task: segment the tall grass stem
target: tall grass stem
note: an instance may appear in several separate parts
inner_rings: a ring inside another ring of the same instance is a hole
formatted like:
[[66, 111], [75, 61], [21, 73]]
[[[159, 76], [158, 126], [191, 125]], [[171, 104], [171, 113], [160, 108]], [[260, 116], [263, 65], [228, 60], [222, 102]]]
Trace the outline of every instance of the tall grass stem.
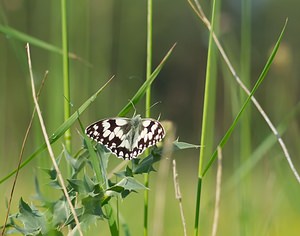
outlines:
[[[150, 78], [152, 71], [152, 0], [148, 0], [147, 3], [147, 51], [146, 72], [146, 80], [150, 79]], [[145, 189], [144, 194], [144, 236], [148, 236], [148, 213], [149, 195], [149, 191]], [[146, 92], [145, 116], [150, 118], [151, 112], [150, 114], [151, 94], [151, 86], [149, 86]], [[149, 173], [144, 174], [144, 184], [147, 189], [149, 188]], [[146, 155], [148, 155], [148, 151], [146, 149]]]
[[[71, 108], [70, 104], [71, 100], [70, 95], [70, 88], [69, 73], [69, 69], [68, 48], [68, 42], [67, 21], [67, 0], [61, 0], [61, 18], [62, 40], [62, 58], [63, 76], [64, 98], [64, 121], [66, 121], [70, 116], [70, 108]], [[65, 133], [64, 136], [66, 148], [69, 153], [71, 152], [71, 132], [69, 128]]]
[[206, 143], [207, 131], [207, 123], [208, 109], [210, 102], [209, 97], [210, 99], [209, 92], [212, 90], [210, 89], [211, 83], [211, 64], [213, 45], [213, 32], [215, 19], [215, 10], [216, 0], [214, 0], [212, 6], [212, 16], [210, 33], [209, 38], [209, 42], [207, 62], [205, 83], [203, 112], [202, 117], [202, 127], [201, 131], [200, 150], [199, 158], [198, 175], [198, 180], [196, 200], [195, 218], [194, 227], [194, 236], [197, 236], [199, 231], [199, 225], [200, 205], [201, 196], [202, 178], [202, 173], [204, 157], [204, 148]]
[[[241, 78], [248, 88], [251, 84], [250, 78], [251, 78], [250, 72], [251, 64], [251, 0], [242, 0], [241, 3], [242, 10], [241, 29], [241, 56], [240, 54], [241, 62]], [[247, 161], [251, 154], [251, 126], [250, 122], [251, 118], [251, 106], [247, 107], [240, 123], [240, 140], [238, 145], [239, 149], [239, 159], [237, 165], [239, 166], [243, 163]], [[250, 210], [252, 209], [247, 206], [249, 201], [248, 197], [249, 195], [248, 189], [250, 189], [250, 178], [246, 179], [239, 186], [240, 212], [240, 235], [249, 235], [249, 228], [252, 224], [249, 222], [250, 218]], [[240, 99], [239, 103], [241, 106], [247, 97], [243, 90], [239, 90]]]

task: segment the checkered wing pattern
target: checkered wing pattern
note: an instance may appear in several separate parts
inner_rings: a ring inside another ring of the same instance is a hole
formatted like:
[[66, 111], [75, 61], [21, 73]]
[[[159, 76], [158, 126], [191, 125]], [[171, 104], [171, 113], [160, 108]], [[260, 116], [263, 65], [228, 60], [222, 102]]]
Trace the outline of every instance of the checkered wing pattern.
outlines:
[[164, 129], [160, 122], [153, 119], [143, 119], [138, 115], [131, 119], [129, 118], [113, 118], [101, 120], [94, 123], [87, 127], [85, 131], [88, 136], [99, 143], [103, 145], [118, 157], [125, 159], [130, 159], [138, 157], [139, 155], [143, 153], [145, 149], [156, 144], [158, 142], [162, 140], [165, 135]]

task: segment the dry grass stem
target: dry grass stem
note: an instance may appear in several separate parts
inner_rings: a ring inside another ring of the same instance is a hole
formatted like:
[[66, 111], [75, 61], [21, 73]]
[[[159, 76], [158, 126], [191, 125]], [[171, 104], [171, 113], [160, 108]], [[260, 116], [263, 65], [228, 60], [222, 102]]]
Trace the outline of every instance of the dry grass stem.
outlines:
[[[1, 235], [4, 235], [6, 227], [5, 226], [7, 223], [8, 218], [11, 206], [13, 196], [16, 184], [20, 169], [20, 164], [21, 166], [24, 151], [25, 147], [32, 125], [33, 120], [36, 110], [35, 106], [34, 109], [32, 113], [31, 118], [27, 127], [20, 151], [18, 163], [15, 176], [12, 187], [8, 204], [6, 216], [5, 217], [4, 226], [2, 230]], [[44, 84], [48, 74], [48, 71], [46, 71], [43, 79], [37, 94], [37, 99], [38, 101], [39, 97], [41, 91], [44, 86]]]
[[154, 198], [155, 205], [154, 203], [153, 224], [153, 235], [158, 236], [164, 235], [163, 231], [164, 227], [164, 217], [166, 201], [167, 193], [166, 195], [167, 189], [168, 177], [170, 170], [170, 162], [173, 149], [173, 142], [175, 138], [175, 128], [172, 122], [166, 121], [168, 122], [162, 122], [166, 130], [167, 135], [164, 139], [164, 143], [162, 155], [162, 158], [160, 162], [159, 169], [157, 174], [155, 194]]
[[31, 82], [33, 99], [35, 104], [36, 109], [39, 119], [41, 127], [45, 140], [50, 157], [54, 167], [57, 173], [57, 176], [60, 183], [65, 196], [69, 205], [70, 209], [72, 213], [73, 214], [77, 229], [80, 235], [83, 236], [83, 234], [81, 230], [80, 223], [77, 216], [73, 205], [68, 194], [62, 175], [56, 162], [54, 154], [50, 143], [41, 113], [40, 107], [39, 107], [36, 95], [33, 76], [32, 70], [32, 66], [31, 61], [29, 44], [27, 43], [26, 47], [27, 51], [28, 61], [29, 70]]
[[176, 162], [174, 158], [173, 163], [173, 178], [175, 194], [176, 199], [179, 201], [179, 205], [181, 218], [182, 224], [183, 226], [184, 236], [187, 236], [186, 223], [183, 210], [182, 199], [178, 178], [178, 175], [176, 167]]
[[215, 208], [213, 222], [212, 232], [212, 236], [216, 236], [217, 234], [217, 230], [219, 218], [219, 210], [220, 204], [221, 188], [222, 170], [222, 150], [219, 146], [218, 148], [218, 163], [217, 168], [216, 185], [216, 189], [215, 204]]

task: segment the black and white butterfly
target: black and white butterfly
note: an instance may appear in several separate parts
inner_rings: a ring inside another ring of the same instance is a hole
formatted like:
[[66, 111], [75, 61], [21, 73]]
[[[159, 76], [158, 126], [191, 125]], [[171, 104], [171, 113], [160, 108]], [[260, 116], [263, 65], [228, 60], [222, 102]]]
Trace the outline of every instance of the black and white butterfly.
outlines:
[[131, 118], [125, 118], [119, 117], [100, 120], [90, 125], [86, 128], [85, 133], [92, 139], [103, 145], [118, 157], [125, 159], [130, 159], [138, 157], [147, 148], [154, 145], [163, 139], [165, 135], [165, 131], [161, 123], [156, 120], [148, 118], [142, 118], [138, 115]]

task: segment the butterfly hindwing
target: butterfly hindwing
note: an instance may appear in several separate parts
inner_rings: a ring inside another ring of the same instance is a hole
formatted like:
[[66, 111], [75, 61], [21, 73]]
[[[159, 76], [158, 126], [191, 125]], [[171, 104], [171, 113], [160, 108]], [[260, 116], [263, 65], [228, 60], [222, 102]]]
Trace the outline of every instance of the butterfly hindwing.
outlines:
[[139, 115], [131, 119], [127, 118], [113, 118], [101, 120], [96, 122], [92, 124], [86, 128], [86, 133], [89, 137], [98, 142], [102, 144], [114, 154], [118, 157], [126, 159], [134, 158], [142, 154], [145, 149], [156, 144], [157, 142], [161, 141], [165, 134], [164, 128], [158, 121], [151, 119], [141, 119]]
[[144, 150], [149, 147], [154, 145], [158, 142], [162, 140], [165, 134], [164, 128], [163, 127], [158, 121], [151, 119], [142, 119], [142, 123], [140, 132], [137, 140], [137, 144], [135, 145], [133, 149], [133, 153], [137, 152], [137, 156], [143, 153]]

